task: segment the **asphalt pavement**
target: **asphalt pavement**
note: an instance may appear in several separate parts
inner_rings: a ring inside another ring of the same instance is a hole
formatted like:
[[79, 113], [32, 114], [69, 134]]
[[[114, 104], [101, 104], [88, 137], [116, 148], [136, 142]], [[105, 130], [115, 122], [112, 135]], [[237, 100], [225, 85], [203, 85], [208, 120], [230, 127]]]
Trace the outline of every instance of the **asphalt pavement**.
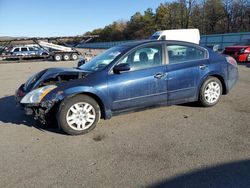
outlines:
[[76, 66], [76, 62], [34, 62], [30, 63], [20, 63], [0, 64], [0, 173], [0, 187], [18, 188], [25, 187], [130, 187], [236, 187], [249, 187], [250, 183], [250, 65], [239, 65], [240, 78], [237, 84], [228, 95], [222, 97], [221, 101], [213, 108], [205, 108], [192, 104], [178, 105], [156, 108], [138, 112], [121, 115], [105, 121], [101, 120], [100, 124], [91, 132], [85, 135], [77, 136], [68, 136], [52, 127], [45, 127], [30, 117], [25, 116], [20, 110], [16, 108], [13, 94], [19, 85], [25, 81], [31, 74], [48, 67], [71, 67]]

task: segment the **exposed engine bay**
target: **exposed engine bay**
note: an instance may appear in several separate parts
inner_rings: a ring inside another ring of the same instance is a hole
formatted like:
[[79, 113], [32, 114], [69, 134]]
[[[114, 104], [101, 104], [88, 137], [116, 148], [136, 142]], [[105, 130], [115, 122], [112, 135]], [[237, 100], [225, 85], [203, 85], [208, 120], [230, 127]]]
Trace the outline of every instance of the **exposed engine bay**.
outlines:
[[[25, 95], [33, 90], [44, 87], [45, 86], [54, 85], [58, 85], [74, 80], [86, 78], [85, 77], [89, 74], [81, 70], [76, 68], [50, 68], [39, 72], [38, 73], [33, 75], [28, 79], [26, 83], [21, 85], [21, 86], [17, 91], [16, 96], [16, 100], [20, 102]], [[56, 98], [52, 100], [50, 100], [44, 101], [38, 104], [33, 104], [21, 105], [24, 109], [25, 110], [25, 114], [30, 115], [34, 115], [35, 119], [39, 119], [43, 124], [47, 123], [47, 120], [51, 118], [47, 116], [48, 112], [51, 112], [55, 106], [55, 105], [58, 101]]]

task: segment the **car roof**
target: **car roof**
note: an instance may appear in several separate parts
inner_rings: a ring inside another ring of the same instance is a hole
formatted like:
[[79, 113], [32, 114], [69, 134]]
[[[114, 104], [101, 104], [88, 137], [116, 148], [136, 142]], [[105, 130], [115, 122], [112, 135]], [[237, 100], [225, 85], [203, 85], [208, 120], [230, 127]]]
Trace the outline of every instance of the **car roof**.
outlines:
[[161, 42], [170, 43], [183, 44], [196, 46], [200, 47], [202, 47], [194, 43], [180, 41], [172, 40], [141, 40], [139, 41], [135, 41], [129, 42], [119, 45], [118, 46], [118, 47], [131, 48], [145, 44], [149, 44], [153, 43], [151, 44], [158, 43], [163, 43]]
[[30, 46], [21, 45], [19, 46], [15, 46], [12, 48], [26, 48]]

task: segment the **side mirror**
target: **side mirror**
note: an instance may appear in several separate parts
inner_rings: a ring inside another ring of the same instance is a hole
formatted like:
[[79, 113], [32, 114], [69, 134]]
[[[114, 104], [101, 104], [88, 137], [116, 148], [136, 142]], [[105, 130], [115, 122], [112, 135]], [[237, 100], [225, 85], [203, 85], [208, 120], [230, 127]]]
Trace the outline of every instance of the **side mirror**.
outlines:
[[129, 71], [130, 69], [130, 65], [126, 63], [121, 64], [117, 65], [113, 68], [113, 72], [116, 74], [120, 74], [118, 73], [125, 71]]
[[78, 61], [77, 67], [79, 67], [87, 62], [86, 61], [85, 59], [82, 59]]
[[161, 36], [160, 40], [166, 40], [166, 36], [164, 35], [162, 36]]

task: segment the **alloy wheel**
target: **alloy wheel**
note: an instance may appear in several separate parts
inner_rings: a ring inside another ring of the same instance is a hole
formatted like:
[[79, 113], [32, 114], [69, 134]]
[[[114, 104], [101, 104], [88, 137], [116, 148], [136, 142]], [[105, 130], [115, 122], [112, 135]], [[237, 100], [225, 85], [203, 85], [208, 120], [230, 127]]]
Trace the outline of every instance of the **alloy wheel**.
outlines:
[[209, 82], [205, 88], [204, 94], [205, 98], [206, 101], [211, 104], [217, 102], [217, 101], [220, 97], [221, 90], [220, 86], [217, 82], [213, 81], [211, 82]]
[[94, 108], [91, 104], [84, 102], [79, 102], [81, 103], [77, 103], [71, 106], [68, 111], [66, 116], [66, 120], [68, 124], [70, 127], [71, 128], [77, 131], [80, 131], [88, 129], [94, 122], [96, 118], [96, 113]]

